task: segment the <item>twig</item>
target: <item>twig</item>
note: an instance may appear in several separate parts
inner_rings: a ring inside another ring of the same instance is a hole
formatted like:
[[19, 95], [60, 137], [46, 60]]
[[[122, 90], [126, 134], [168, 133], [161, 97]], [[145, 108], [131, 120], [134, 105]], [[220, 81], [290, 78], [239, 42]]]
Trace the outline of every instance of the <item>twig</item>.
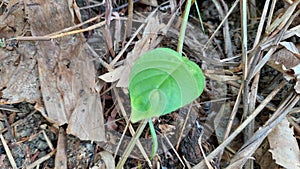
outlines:
[[[244, 83], [242, 83], [240, 87], [239, 92], [238, 94], [233, 108], [227, 125], [226, 130], [224, 134], [223, 140], [225, 140], [229, 137], [228, 136], [230, 133], [234, 120], [235, 117], [238, 110], [239, 106], [241, 102], [243, 87], [244, 87]], [[224, 149], [220, 151], [219, 156], [218, 162], [220, 163], [220, 162], [222, 158]]]
[[4, 110], [12, 112], [20, 112], [20, 110], [16, 108], [6, 105], [1, 105], [0, 103], [0, 110]]
[[2, 134], [0, 134], [0, 138], [3, 146], [8, 157], [10, 163], [13, 169], [17, 169], [17, 166], [15, 161], [7, 144], [5, 139], [4, 138]]
[[237, 5], [239, 1], [240, 0], [236, 0], [226, 15], [223, 19], [222, 21], [214, 32], [206, 43], [204, 47], [204, 49], [207, 49], [210, 44], [212, 40], [220, 29], [229, 16]]
[[27, 166], [26, 165], [26, 169], [31, 169], [39, 165], [50, 158], [51, 157], [55, 154], [56, 150], [55, 148], [54, 150], [53, 150], [48, 154], [42, 157], [31, 164]]
[[201, 142], [202, 138], [203, 132], [202, 130], [198, 140], [198, 144], [202, 155], [204, 159], [205, 163], [208, 168], [209, 169], [213, 169], [213, 168], [206, 157], [205, 153], [202, 147], [202, 140]]
[[[21, 119], [17, 121], [12, 124], [11, 123], [11, 127], [17, 126], [18, 125], [24, 123], [27, 119], [28, 118], [33, 115], [33, 114], [37, 112], [37, 110], [35, 110], [32, 112], [27, 116], [23, 119]], [[4, 128], [0, 130], [0, 134], [1, 134], [7, 131], [7, 128]]]
[[45, 131], [46, 130], [42, 130], [43, 135], [48, 145], [51, 150], [55, 150], [54, 149], [53, 145], [51, 141], [47, 135]]
[[[246, 2], [248, 1], [241, 0], [240, 3], [241, 22], [242, 28], [241, 27], [242, 33], [241, 31], [242, 37], [242, 55], [243, 73], [243, 80], [246, 80], [248, 73], [248, 65], [247, 46], [247, 36], [248, 38], [247, 31], [247, 6]], [[248, 86], [249, 85], [247, 81], [245, 81], [244, 88], [243, 100], [244, 110], [244, 116], [246, 116], [248, 112], [248, 106], [247, 108], [248, 102], [248, 93], [249, 95]]]
[[128, 3], [128, 17], [126, 31], [126, 37], [130, 37], [132, 29], [132, 25], [133, 13], [133, 2], [134, 4], [133, 0], [129, 0]]
[[192, 107], [193, 104], [190, 104], [189, 107], [188, 112], [185, 119], [184, 123], [180, 132], [180, 134], [178, 138], [178, 140], [176, 146], [176, 151], [178, 151], [179, 146], [181, 139], [183, 135], [184, 130], [187, 123], [188, 119], [189, 118]]
[[261, 35], [263, 31], [263, 26], [265, 22], [268, 9], [268, 8], [270, 2], [270, 0], [267, 0], [265, 3], [263, 10], [263, 11], [260, 21], [257, 31], [256, 37], [252, 48], [251, 50], [253, 50], [258, 45]]
[[166, 140], [168, 144], [171, 148], [179, 160], [183, 166], [184, 169], [185, 167], [184, 162], [183, 161], [178, 153], [175, 149], [174, 147], [167, 136], [164, 134], [163, 135], [163, 136]]

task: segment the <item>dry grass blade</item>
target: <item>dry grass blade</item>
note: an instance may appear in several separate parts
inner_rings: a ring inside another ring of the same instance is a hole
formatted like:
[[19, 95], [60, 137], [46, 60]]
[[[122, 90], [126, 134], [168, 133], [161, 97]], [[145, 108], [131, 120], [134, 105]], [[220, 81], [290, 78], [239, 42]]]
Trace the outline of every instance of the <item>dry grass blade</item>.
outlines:
[[4, 146], [5, 151], [8, 157], [10, 163], [13, 169], [17, 169], [18, 168], [14, 159], [8, 146], [5, 139], [4, 138], [2, 134], [0, 134], [0, 138], [3, 146]]
[[[228, 58], [232, 58], [233, 57], [232, 44], [230, 37], [229, 28], [228, 20], [229, 19], [225, 18], [225, 14], [229, 13], [228, 12], [228, 8], [225, 2], [222, 0], [220, 2], [215, 0], [213, 0], [213, 2], [217, 9], [221, 17], [224, 21], [224, 25], [223, 29], [224, 37], [225, 44], [224, 45], [225, 49], [224, 50], [225, 54], [227, 54]], [[223, 9], [222, 7], [223, 5]], [[217, 30], [216, 31], [217, 33]]]
[[226, 168], [229, 169], [234, 169], [244, 165], [247, 160], [251, 157], [254, 152], [262, 142], [272, 130], [275, 126], [279, 124], [283, 119], [298, 102], [300, 98], [300, 96], [297, 96], [294, 91], [292, 91], [289, 96], [285, 99], [272, 116], [265, 124], [262, 128], [255, 133], [242, 147], [239, 151], [231, 161], [231, 164]]
[[125, 163], [129, 155], [136, 144], [147, 123], [147, 120], [143, 120], [140, 124], [138, 128], [136, 133], [133, 136], [127, 147], [124, 152], [120, 160], [117, 165], [116, 169], [121, 169]]
[[[126, 126], [126, 130], [123, 131], [122, 137], [119, 143], [118, 144], [117, 149], [115, 153], [117, 154], [119, 146], [120, 146], [121, 143], [122, 145], [122, 140], [128, 128], [133, 137], [134, 135], [135, 137], [136, 133], [134, 130], [133, 126], [132, 126], [128, 117], [125, 110], [122, 102], [116, 88], [114, 87], [113, 86], [113, 90], [116, 95], [116, 98], [120, 109], [123, 117], [124, 117], [125, 120], [127, 125]], [[142, 145], [138, 139], [135, 144], [137, 145], [143, 156], [146, 160], [147, 161], [149, 166], [152, 167], [152, 165]], [[130, 146], [129, 144], [128, 148]]]
[[228, 12], [225, 16], [222, 21], [214, 32], [209, 39], [205, 45], [205, 48], [207, 48], [210, 44], [212, 40], [215, 36], [216, 34], [220, 29], [225, 22], [228, 18], [229, 16], [237, 5], [239, 1], [240, 0], [236, 0]]
[[202, 154], [206, 165], [208, 168], [209, 169], [213, 169], [212, 165], [211, 165], [206, 157], [206, 156], [202, 147], [202, 141], [201, 143], [203, 133], [203, 131], [200, 135], [199, 139], [198, 140], [198, 144], [200, 148]]
[[277, 32], [281, 30], [285, 25], [288, 21], [293, 13], [300, 2], [300, 0], [295, 1], [289, 8], [287, 8], [285, 13], [283, 14], [285, 15], [280, 16], [277, 18], [276, 19], [270, 26], [266, 31], [267, 34], [271, 34], [276, 29]]
[[[254, 50], [258, 44], [260, 40], [261, 35], [263, 31], [261, 30], [263, 30], [263, 26], [266, 20], [266, 17], [270, 1], [271, 0], [267, 0], [265, 3], [262, 15], [260, 21], [257, 31], [256, 37], [254, 41], [253, 48], [250, 50]], [[270, 21], [269, 19], [268, 21]], [[271, 13], [272, 15], [272, 12]]]
[[59, 132], [57, 144], [57, 151], [55, 157], [55, 168], [58, 169], [62, 169], [67, 168], [67, 160], [66, 143], [67, 141], [65, 129], [61, 128], [60, 127]]
[[[212, 152], [206, 157], [208, 158], [206, 159], [211, 160], [227, 146], [240, 132], [242, 132], [245, 127], [258, 115], [261, 111], [272, 99], [280, 90], [286, 83], [287, 82], [283, 81], [266, 97], [266, 98], [253, 112], [230, 136]], [[202, 160], [201, 162], [194, 166], [194, 167], [192, 168], [197, 169], [205, 167], [205, 164]]]

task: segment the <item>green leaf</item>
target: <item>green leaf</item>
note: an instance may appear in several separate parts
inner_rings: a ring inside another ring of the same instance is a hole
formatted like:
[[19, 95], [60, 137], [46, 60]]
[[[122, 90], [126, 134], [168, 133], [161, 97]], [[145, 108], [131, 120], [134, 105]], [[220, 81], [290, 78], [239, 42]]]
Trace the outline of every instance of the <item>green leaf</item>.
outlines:
[[202, 93], [205, 83], [204, 75], [198, 65], [184, 57], [172, 49], [166, 48], [157, 48], [147, 52], [138, 59], [131, 70], [129, 87], [132, 111], [131, 120], [134, 123], [141, 120], [159, 116], [167, 114], [185, 105], [190, 103]]

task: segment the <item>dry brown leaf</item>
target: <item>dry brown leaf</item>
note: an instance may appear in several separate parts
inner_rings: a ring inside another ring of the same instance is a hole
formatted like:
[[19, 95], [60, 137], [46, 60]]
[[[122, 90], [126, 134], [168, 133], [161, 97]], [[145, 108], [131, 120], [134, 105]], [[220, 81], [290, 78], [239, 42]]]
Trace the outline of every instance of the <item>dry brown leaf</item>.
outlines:
[[125, 66], [121, 66], [108, 73], [106, 73], [98, 77], [102, 80], [104, 80], [104, 81], [109, 83], [114, 82], [118, 80], [119, 80], [123, 73]]
[[105, 134], [104, 121], [102, 113], [102, 107], [100, 101], [99, 103], [100, 98], [99, 94], [95, 94], [93, 95], [85, 95], [79, 99], [78, 103], [75, 108], [69, 121], [69, 126], [68, 124], [67, 132], [68, 134], [72, 134], [78, 137], [83, 140], [104, 141], [105, 141]]
[[33, 43], [25, 42], [21, 42], [18, 47], [18, 51], [10, 51], [0, 48], [0, 89], [2, 89], [2, 97], [0, 100], [0, 104], [11, 104], [20, 102], [25, 101], [32, 103], [39, 102], [41, 95], [40, 96], [38, 76], [36, 65], [36, 60], [32, 58], [36, 52], [36, 48], [34, 47]]
[[296, 82], [294, 88], [297, 93], [300, 93], [300, 60], [299, 58], [300, 54], [299, 52], [300, 48], [300, 44], [294, 45], [293, 43], [289, 42], [281, 42], [280, 44], [284, 46], [286, 48], [281, 49], [274, 54], [268, 62], [268, 65], [280, 72], [284, 74], [285, 79], [290, 80], [294, 79]]
[[95, 159], [95, 163], [97, 163], [97, 161], [104, 161], [99, 164], [92, 167], [92, 169], [114, 169], [115, 167], [115, 162], [114, 158], [111, 153], [106, 151], [102, 151], [102, 152], [97, 153]]
[[300, 94], [300, 64], [298, 64], [298, 65], [294, 67], [291, 69], [293, 73], [296, 78], [296, 83], [294, 87], [294, 88], [296, 92], [296, 93]]
[[[69, 134], [75, 135], [81, 139], [89, 140], [104, 141], [105, 139], [104, 121], [99, 97], [95, 90], [95, 71], [91, 56], [87, 51], [86, 45], [81, 34], [46, 41], [39, 41], [38, 43], [28, 42], [19, 42], [17, 47], [9, 50], [4, 48], [0, 48], [0, 88], [1, 104], [10, 104], [25, 101], [33, 103], [37, 103], [35, 107], [50, 121], [59, 125], [70, 123], [68, 127]], [[63, 1], [53, 0], [49, 1], [43, 0], [25, 0], [23, 4], [18, 1], [11, 1], [8, 5], [8, 12], [0, 17], [1, 22], [0, 27], [1, 28], [0, 35], [9, 38], [12, 36], [18, 36], [28, 29], [26, 24], [30, 24], [31, 32], [33, 36], [41, 36], [49, 34], [74, 25], [74, 15], [71, 8], [73, 1]], [[46, 108], [42, 107], [41, 94]], [[29, 22], [24, 22], [25, 15]], [[14, 34], [12, 34], [11, 28], [15, 29]], [[11, 10], [12, 6], [15, 9]]]
[[153, 17], [149, 18], [148, 24], [147, 24], [143, 33], [142, 39], [139, 40], [136, 44], [134, 48], [128, 55], [125, 61], [125, 65], [126, 67], [124, 70], [123, 74], [120, 78], [119, 82], [117, 83], [117, 87], [128, 87], [129, 83], [129, 77], [131, 69], [131, 68], [137, 59], [146, 52], [151, 49], [155, 48], [158, 43], [158, 39], [157, 39], [159, 36], [158, 32], [162, 31], [162, 29], [166, 27], [166, 25], [162, 23], [159, 22], [158, 15], [154, 15]]
[[166, 26], [163, 24], [159, 24], [159, 20], [157, 15], [154, 16], [150, 15], [142, 37], [139, 41], [137, 41], [135, 46], [133, 50], [129, 52], [125, 61], [124, 65], [121, 66], [117, 68], [112, 71], [100, 76], [99, 78], [107, 82], [113, 82], [119, 80], [117, 84], [117, 87], [128, 87], [130, 71], [132, 66], [139, 57], [143, 54], [149, 50], [153, 49], [157, 44], [157, 40], [158, 34], [157, 32], [159, 32]]
[[268, 136], [268, 138], [270, 145], [270, 150], [268, 150], [272, 153], [273, 159], [275, 159], [276, 163], [288, 169], [295, 169], [300, 168], [300, 153], [297, 141], [294, 135], [293, 129], [289, 127], [289, 123], [287, 119], [288, 118], [284, 118], [274, 129]]
[[[268, 64], [270, 66], [279, 71], [283, 73], [285, 73], [287, 69], [289, 69], [299, 64], [300, 62], [300, 60], [296, 57], [294, 56], [298, 49], [298, 54], [299, 56], [300, 44], [296, 45], [292, 45], [288, 42], [283, 44], [288, 47], [286, 47], [278, 51], [269, 59]], [[293, 52], [290, 51], [292, 50]], [[293, 53], [294, 51], [295, 53]]]
[[[297, 47], [294, 43], [290, 42], [284, 42], [286, 41], [278, 43], [283, 46], [288, 50], [293, 53], [297, 58], [298, 56], [298, 59], [300, 59], [300, 55], [299, 51]], [[300, 47], [300, 44], [298, 44], [298, 47]]]
[[254, 156], [255, 158], [255, 162], [260, 165], [260, 168], [263, 169], [271, 168], [274, 169], [279, 169], [280, 166], [276, 164], [274, 160], [272, 158], [272, 154], [268, 151], [270, 147], [269, 148], [269, 143], [266, 138], [257, 150], [256, 149]]
[[300, 48], [300, 44], [294, 45], [293, 43], [289, 42], [281, 42], [280, 44], [285, 47], [274, 54], [270, 60], [269, 59], [268, 65], [279, 71], [284, 74], [284, 77], [288, 80], [294, 79], [296, 82], [294, 88], [297, 93], [300, 93], [300, 51], [299, 53]]
[[[95, 92], [95, 80], [94, 82], [95, 71], [91, 56], [87, 51], [85, 43], [81, 34], [71, 36], [67, 36], [49, 41], [41, 41], [36, 44], [39, 76], [42, 94], [46, 110], [50, 119], [59, 125], [70, 123], [68, 127], [68, 134], [72, 134], [84, 140], [105, 141], [105, 136], [104, 123], [100, 99]], [[30, 25], [32, 36], [43, 36], [63, 29], [74, 25], [72, 16], [74, 16], [70, 10], [66, 1], [53, 0], [49, 1], [43, 0], [27, 0], [26, 4], [38, 4], [36, 5], [27, 6], [28, 21]]]
[[[7, 48], [0, 48], [0, 97], [1, 95], [0, 104], [11, 104], [20, 102], [25, 101], [32, 103], [39, 101], [41, 96], [39, 89], [39, 84], [37, 76], [36, 60], [33, 59], [35, 54], [37, 50], [33, 42], [18, 42], [18, 44], [15, 42], [11, 42], [7, 44]], [[11, 1], [7, 6], [7, 12], [0, 16], [0, 37], [9, 38], [23, 34], [24, 30], [27, 26], [25, 21], [24, 8], [23, 4], [18, 1]], [[18, 48], [14, 48], [17, 44]]]

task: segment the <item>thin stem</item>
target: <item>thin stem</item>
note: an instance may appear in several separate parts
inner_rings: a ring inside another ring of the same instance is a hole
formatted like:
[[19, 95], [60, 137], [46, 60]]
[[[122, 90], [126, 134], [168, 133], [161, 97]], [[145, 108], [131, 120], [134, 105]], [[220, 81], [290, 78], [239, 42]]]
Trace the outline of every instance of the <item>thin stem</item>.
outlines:
[[187, 0], [183, 16], [182, 23], [181, 25], [179, 38], [177, 48], [177, 52], [181, 54], [182, 54], [184, 40], [186, 28], [187, 27], [188, 17], [190, 10], [192, 2], [192, 0]]
[[150, 158], [152, 160], [156, 153], [158, 148], [158, 144], [157, 137], [153, 123], [151, 119], [149, 119], [148, 122], [149, 126], [152, 139], [153, 144], [152, 147], [152, 152]]

